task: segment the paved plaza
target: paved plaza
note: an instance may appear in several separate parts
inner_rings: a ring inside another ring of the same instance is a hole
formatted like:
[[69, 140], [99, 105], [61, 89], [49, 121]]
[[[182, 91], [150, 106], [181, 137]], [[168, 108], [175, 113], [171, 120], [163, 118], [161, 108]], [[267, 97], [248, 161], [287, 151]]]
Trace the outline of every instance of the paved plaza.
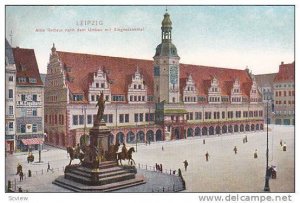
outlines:
[[[145, 144], [138, 145], [138, 152], [132, 155], [140, 169], [138, 170], [138, 174], [144, 174], [147, 178], [148, 183], [143, 189], [139, 188], [125, 189], [118, 192], [140, 192], [144, 190], [148, 192], [159, 191], [164, 185], [168, 177], [172, 177], [170, 184], [177, 182], [176, 176], [166, 175], [171, 171], [176, 170], [180, 168], [186, 183], [186, 190], [183, 192], [263, 192], [266, 161], [266, 131], [264, 132], [252, 132], [215, 136], [195, 137], [182, 140], [152, 143], [146, 146]], [[30, 192], [71, 192], [50, 183], [57, 177], [63, 174], [63, 167], [67, 165], [69, 161], [66, 151], [48, 146], [46, 146], [42, 153], [42, 157], [43, 163], [27, 163], [27, 153], [19, 153], [12, 155], [7, 155], [6, 160], [6, 180], [16, 181], [17, 185]], [[271, 192], [294, 192], [294, 126], [281, 126], [269, 125], [269, 165], [275, 165], [277, 168], [277, 179], [270, 179], [270, 186]], [[26, 177], [21, 183], [16, 173], [16, 169], [17, 163], [22, 164], [24, 172], [27, 174], [28, 169], [32, 170], [33, 177], [30, 178]], [[155, 163], [162, 164], [164, 173], [153, 172], [153, 167]], [[283, 151], [280, 145], [280, 139], [287, 144], [287, 151]], [[184, 169], [183, 160], [188, 160], [187, 172]], [[258, 158], [254, 159], [253, 155], [256, 148], [258, 152]], [[246, 134], [249, 142], [243, 144], [243, 139]], [[205, 161], [205, 153], [209, 152], [209, 161]], [[49, 161], [52, 171], [47, 172], [47, 165]], [[34, 152], [36, 162], [38, 159], [38, 152]], [[233, 147], [237, 146], [237, 154], [234, 153]], [[202, 144], [204, 138], [206, 143]], [[74, 163], [78, 163], [77, 159]], [[143, 170], [147, 166], [147, 170]]]

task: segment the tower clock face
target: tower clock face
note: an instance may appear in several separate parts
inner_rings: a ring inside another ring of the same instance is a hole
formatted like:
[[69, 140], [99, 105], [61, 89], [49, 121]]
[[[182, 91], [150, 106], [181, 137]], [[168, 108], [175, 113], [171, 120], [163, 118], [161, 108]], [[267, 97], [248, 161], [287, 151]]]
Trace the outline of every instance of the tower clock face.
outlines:
[[177, 84], [178, 78], [178, 67], [176, 66], [171, 66], [170, 69], [170, 83], [173, 84]]

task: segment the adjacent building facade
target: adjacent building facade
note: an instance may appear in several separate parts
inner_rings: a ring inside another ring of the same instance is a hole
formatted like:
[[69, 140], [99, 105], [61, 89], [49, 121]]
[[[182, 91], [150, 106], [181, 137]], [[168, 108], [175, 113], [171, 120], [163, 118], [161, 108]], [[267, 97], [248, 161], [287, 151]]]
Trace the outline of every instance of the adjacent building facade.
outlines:
[[16, 83], [16, 69], [12, 48], [8, 42], [9, 41], [5, 40], [5, 87], [6, 85], [5, 92], [5, 133], [6, 151], [12, 153], [15, 149], [15, 145], [16, 145], [15, 141], [16, 129], [16, 123], [15, 119], [16, 119], [15, 101]]
[[38, 149], [39, 145], [43, 143], [44, 135], [44, 89], [43, 84], [40, 77], [39, 71], [36, 60], [34, 50], [32, 49], [25, 49], [16, 47], [12, 49], [16, 68], [16, 80], [15, 103], [15, 111], [16, 119], [15, 117], [16, 137], [16, 148], [19, 150], [29, 150], [29, 148]]
[[263, 105], [256, 81], [248, 71], [242, 70], [192, 65], [180, 63], [180, 58], [175, 45], [172, 42], [172, 24], [170, 16], [167, 12], [162, 22], [161, 43], [157, 46], [153, 60], [145, 60], [85, 54], [57, 51], [54, 43], [51, 50], [45, 82], [45, 130], [47, 134], [46, 142], [61, 147], [72, 146], [80, 142], [81, 135], [88, 133], [88, 129], [92, 127], [97, 110], [96, 105], [100, 92], [104, 93], [106, 103], [104, 119], [111, 130], [109, 141], [112, 145], [117, 142], [131, 144], [138, 142], [182, 139], [197, 136], [221, 134], [263, 130], [264, 125], [263, 114]]
[[[262, 96], [262, 100], [264, 104], [264, 110], [265, 114], [264, 115], [264, 120], [266, 124], [268, 122], [269, 124], [274, 123], [275, 123], [274, 118], [274, 93], [273, 82], [276, 75], [276, 73], [271, 73], [269, 74], [265, 74], [255, 75], [255, 79], [257, 82], [260, 93], [261, 91]], [[268, 115], [267, 113], [268, 110]]]
[[273, 85], [274, 91], [274, 113], [275, 124], [284, 125], [295, 125], [295, 62], [288, 64], [284, 64], [283, 61], [279, 67], [279, 71], [276, 75], [274, 79]]

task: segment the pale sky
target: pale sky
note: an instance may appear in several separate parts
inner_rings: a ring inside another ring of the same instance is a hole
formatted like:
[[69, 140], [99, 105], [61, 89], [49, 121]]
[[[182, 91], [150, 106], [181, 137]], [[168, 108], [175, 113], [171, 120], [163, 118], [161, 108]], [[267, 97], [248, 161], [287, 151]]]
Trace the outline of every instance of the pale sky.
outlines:
[[[9, 32], [13, 31], [12, 43], [13, 47], [30, 48], [35, 50], [36, 56], [41, 74], [46, 72], [47, 65], [52, 44], [55, 43], [57, 50], [82, 53], [153, 60], [156, 46], [161, 42], [161, 23], [165, 10], [165, 6], [6, 6], [6, 38], [11, 41]], [[172, 37], [181, 58], [180, 63], [244, 69], [248, 67], [255, 74], [272, 73], [277, 72], [280, 62], [290, 63], [294, 61], [294, 6], [168, 6], [168, 12], [173, 23]], [[92, 28], [103, 29], [103, 32], [48, 32], [48, 28], [64, 29], [73, 28]], [[120, 32], [104, 31], [105, 28], [139, 28], [143, 31]], [[97, 21], [101, 25], [81, 26], [76, 24], [83, 20]], [[45, 29], [45, 32], [36, 32], [36, 29]]]

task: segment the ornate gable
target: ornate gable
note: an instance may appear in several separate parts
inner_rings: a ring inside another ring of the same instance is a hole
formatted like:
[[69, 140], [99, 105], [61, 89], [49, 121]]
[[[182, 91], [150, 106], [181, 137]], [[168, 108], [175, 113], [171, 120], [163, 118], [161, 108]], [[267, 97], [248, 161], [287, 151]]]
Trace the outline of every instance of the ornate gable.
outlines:
[[195, 84], [195, 83], [192, 78], [191, 74], [189, 74], [188, 78], [186, 80], [186, 86], [184, 87], [183, 94], [183, 101], [186, 103], [193, 103], [197, 102], [197, 90]]
[[135, 73], [132, 77], [131, 80], [131, 84], [128, 85], [128, 102], [131, 103], [142, 103], [147, 101], [147, 86], [144, 81], [143, 76], [140, 72], [139, 67], [137, 67], [137, 69]]
[[103, 92], [106, 102], [110, 102], [111, 100], [111, 96], [110, 85], [107, 80], [107, 76], [105, 72], [104, 70], [103, 72], [103, 68], [99, 68], [97, 72], [93, 73], [92, 77], [92, 81], [89, 85], [88, 96], [89, 94], [89, 101], [92, 103], [96, 103], [99, 97], [101, 91], [102, 92]]
[[221, 103], [221, 90], [220, 88], [218, 79], [215, 77], [214, 76], [211, 82], [211, 85], [208, 90], [208, 99], [209, 103]]
[[240, 83], [238, 79], [235, 79], [233, 86], [231, 90], [231, 103], [242, 103], [242, 95], [240, 85]]
[[260, 99], [260, 95], [259, 93], [257, 84], [255, 79], [253, 79], [253, 81], [250, 92], [250, 103], [258, 103]]

